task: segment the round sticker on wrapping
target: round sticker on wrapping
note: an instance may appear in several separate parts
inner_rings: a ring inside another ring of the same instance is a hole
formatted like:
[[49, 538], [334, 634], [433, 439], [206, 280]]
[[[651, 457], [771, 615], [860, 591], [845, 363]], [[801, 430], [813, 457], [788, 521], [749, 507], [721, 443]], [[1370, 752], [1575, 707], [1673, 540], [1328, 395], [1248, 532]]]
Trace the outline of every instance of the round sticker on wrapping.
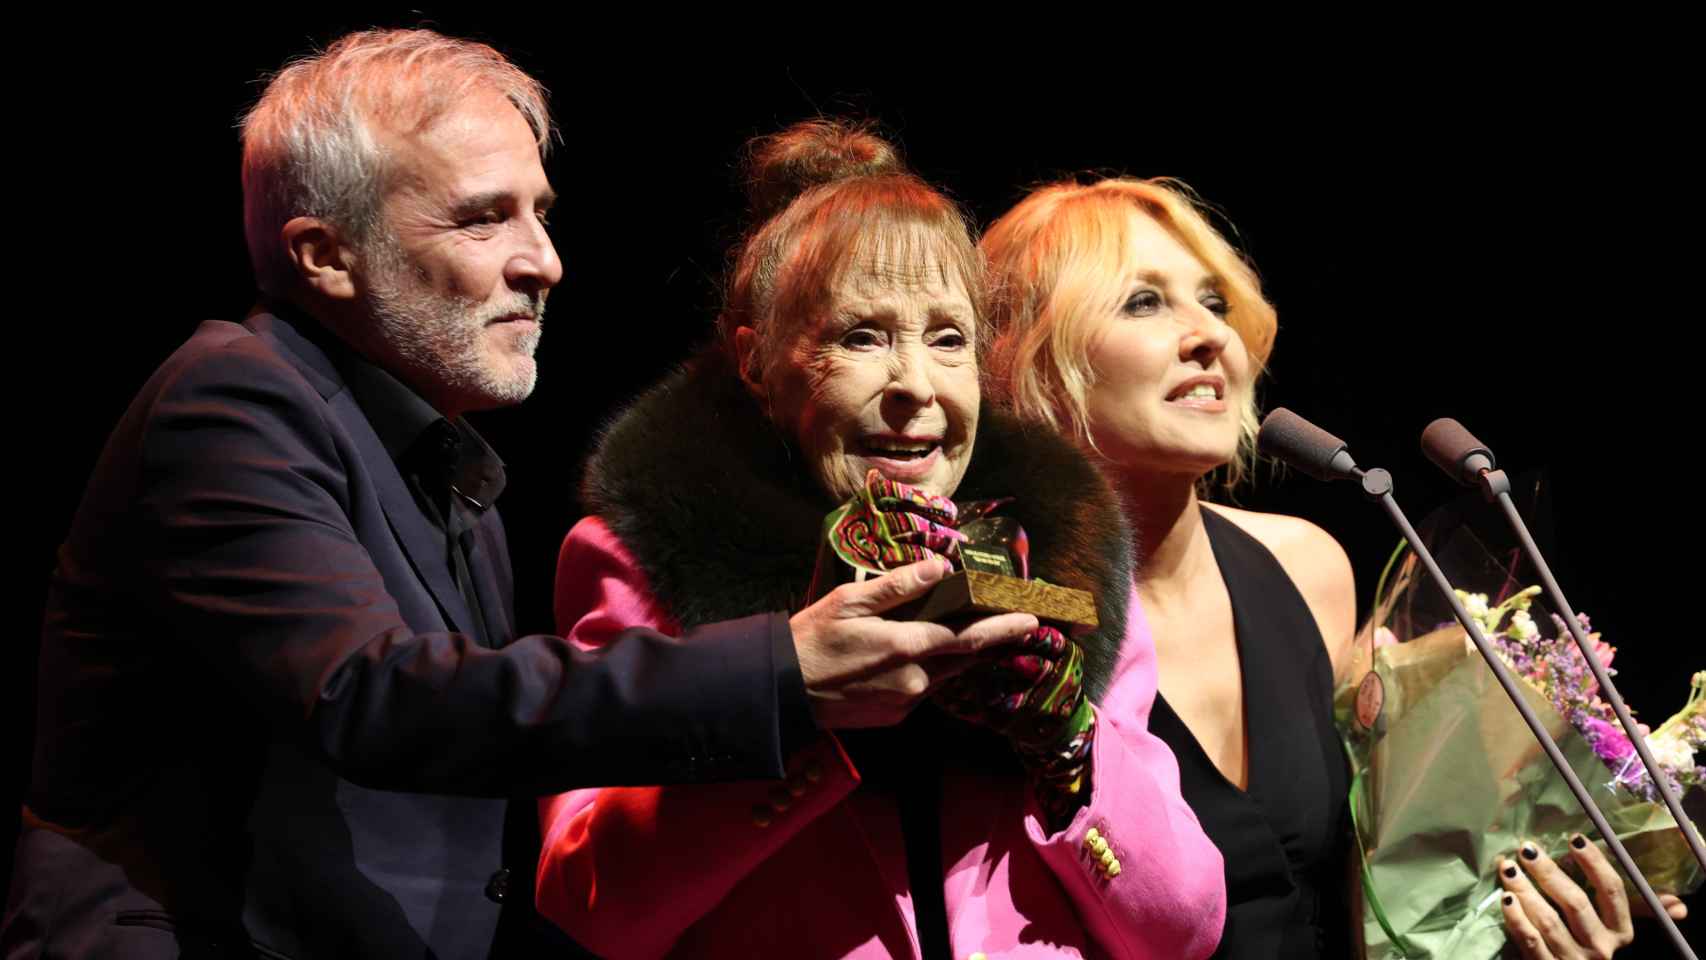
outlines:
[[1377, 671], [1370, 670], [1359, 684], [1355, 704], [1355, 712], [1357, 721], [1364, 729], [1373, 730], [1380, 717], [1384, 704], [1384, 685]]

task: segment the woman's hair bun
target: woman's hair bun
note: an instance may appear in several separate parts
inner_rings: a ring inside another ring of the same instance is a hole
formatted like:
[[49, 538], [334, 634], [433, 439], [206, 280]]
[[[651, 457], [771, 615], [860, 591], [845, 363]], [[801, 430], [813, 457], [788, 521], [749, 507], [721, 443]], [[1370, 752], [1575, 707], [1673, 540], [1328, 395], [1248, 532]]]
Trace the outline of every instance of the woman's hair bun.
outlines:
[[752, 140], [744, 170], [747, 196], [754, 221], [762, 221], [774, 216], [805, 191], [820, 185], [852, 177], [906, 173], [906, 169], [895, 147], [872, 131], [872, 124], [838, 119], [819, 118], [800, 122], [774, 134]]

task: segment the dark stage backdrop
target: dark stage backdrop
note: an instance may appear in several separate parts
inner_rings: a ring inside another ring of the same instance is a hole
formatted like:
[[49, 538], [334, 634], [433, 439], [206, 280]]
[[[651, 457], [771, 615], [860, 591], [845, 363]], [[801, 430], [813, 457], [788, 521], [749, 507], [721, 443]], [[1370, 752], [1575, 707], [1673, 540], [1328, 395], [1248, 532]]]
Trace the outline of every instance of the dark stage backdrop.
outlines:
[[[1672, 147], [1686, 110], [1681, 79], [1655, 67], [1590, 80], [1567, 62], [1495, 70], [1503, 52], [1465, 48], [1410, 62], [1289, 63], [1229, 76], [1211, 58], [1128, 46], [1051, 65], [987, 51], [945, 62], [940, 49], [901, 49], [904, 58], [684, 59], [642, 46], [619, 51], [567, 24], [546, 26], [428, 10], [442, 31], [491, 40], [549, 85], [564, 139], [547, 168], [562, 198], [551, 229], [568, 274], [551, 298], [537, 393], [522, 407], [477, 418], [511, 471], [505, 498], [524, 629], [548, 631], [555, 548], [580, 513], [575, 493], [581, 458], [600, 422], [707, 338], [728, 243], [743, 225], [733, 161], [745, 139], [821, 111], [880, 119], [922, 176], [951, 190], [985, 226], [1035, 184], [1083, 170], [1182, 177], [1223, 210], [1262, 273], [1282, 324], [1263, 398], [1307, 415], [1346, 439], [1361, 463], [1391, 469], [1399, 498], [1418, 520], [1459, 493], [1418, 455], [1416, 436], [1434, 416], [1455, 415], [1495, 448], [1506, 467], [1547, 477], [1551, 556], [1571, 597], [1617, 645], [1620, 686], [1646, 719], [1659, 720], [1683, 702], [1689, 672], [1706, 667], [1706, 649], [1695, 636], [1693, 437], [1698, 309], [1693, 228], [1701, 209], [1697, 172]], [[54, 553], [106, 434], [148, 373], [205, 317], [239, 319], [252, 300], [242, 236], [236, 119], [260, 89], [255, 78], [293, 54], [375, 20], [272, 20], [209, 39], [209, 23], [110, 36], [83, 63], [103, 126], [61, 132], [62, 160], [44, 163], [33, 183], [69, 183], [49, 223], [58, 306], [34, 320], [40, 356], [76, 358], [33, 393], [17, 503], [26, 529], [15, 639], [7, 645], [0, 713], [7, 769], [27, 774], [39, 611]], [[1243, 506], [1301, 514], [1331, 531], [1350, 551], [1365, 614], [1374, 581], [1397, 535], [1358, 491], [1293, 476], [1267, 479], [1239, 495]]]

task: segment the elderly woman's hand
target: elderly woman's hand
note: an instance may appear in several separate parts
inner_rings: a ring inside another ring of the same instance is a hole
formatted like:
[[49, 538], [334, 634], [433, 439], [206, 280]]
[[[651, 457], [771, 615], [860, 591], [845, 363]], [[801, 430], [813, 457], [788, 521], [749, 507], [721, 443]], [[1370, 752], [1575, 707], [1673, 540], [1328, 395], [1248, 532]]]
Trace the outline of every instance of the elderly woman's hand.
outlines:
[[[1607, 958], [1634, 939], [1630, 909], [1621, 875], [1596, 846], [1579, 834], [1572, 838], [1569, 855], [1582, 870], [1594, 892], [1591, 897], [1532, 841], [1523, 843], [1519, 858], [1503, 858], [1498, 866], [1500, 882], [1507, 892], [1502, 899], [1507, 932], [1523, 958], [1530, 960], [1577, 960], [1581, 958]], [[1675, 920], [1686, 916], [1686, 907], [1674, 896], [1661, 894], [1661, 901]]]
[[1053, 626], [1040, 626], [1017, 645], [1000, 651], [994, 658], [970, 669], [944, 684], [933, 699], [947, 712], [966, 721], [989, 728], [1025, 745], [1047, 744], [1056, 738], [1066, 717], [1076, 705], [1082, 686], [1082, 655], [1080, 649]]
[[958, 544], [966, 538], [956, 530], [957, 508], [949, 498], [929, 495], [914, 487], [887, 478], [874, 468], [867, 473], [865, 484], [850, 502], [830, 517], [828, 540], [841, 559], [856, 568], [882, 573], [932, 557], [951, 557], [957, 554]]
[[1089, 757], [1095, 730], [1095, 715], [1083, 692], [1083, 650], [1054, 627], [1041, 626], [1016, 647], [999, 651], [990, 659], [948, 680], [933, 698], [946, 712], [1006, 736], [1038, 785], [1036, 795], [1052, 828], [1060, 829], [1088, 796], [1090, 773]]

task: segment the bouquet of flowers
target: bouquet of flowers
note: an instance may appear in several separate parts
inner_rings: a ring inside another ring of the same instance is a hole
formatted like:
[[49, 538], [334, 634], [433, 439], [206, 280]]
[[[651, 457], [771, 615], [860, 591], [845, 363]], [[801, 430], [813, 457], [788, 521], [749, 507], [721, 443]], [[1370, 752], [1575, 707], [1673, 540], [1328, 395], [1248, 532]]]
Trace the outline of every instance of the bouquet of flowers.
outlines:
[[[1370, 668], [1338, 693], [1338, 721], [1353, 761], [1352, 807], [1364, 893], [1364, 935], [1368, 958], [1487, 958], [1497, 955], [1506, 939], [1494, 864], [1528, 838], [1559, 857], [1575, 831], [1594, 836], [1591, 823], [1462, 629], [1449, 614], [1432, 581], [1419, 578], [1416, 560], [1401, 547], [1382, 574], [1371, 631]], [[1682, 894], [1700, 886], [1699, 867], [1561, 618], [1536, 619], [1538, 587], [1515, 588], [1510, 564], [1500, 564], [1470, 535], [1439, 556], [1456, 583], [1494, 584], [1491, 594], [1459, 592], [1459, 597], [1524, 688], [1522, 692], [1653, 887]], [[1706, 798], [1706, 670], [1693, 674], [1688, 702], [1675, 716], [1645, 735], [1650, 749], [1691, 810]], [[1597, 657], [1609, 667], [1616, 651], [1591, 632]]]
[[[1542, 636], [1529, 608], [1541, 588], [1535, 585], [1514, 593], [1494, 607], [1485, 594], [1456, 593], [1510, 670], [1536, 688], [1588, 743], [1612, 772], [1612, 787], [1651, 801], [1660, 801], [1659, 791], [1609, 703], [1601, 698], [1598, 684], [1561, 618], [1554, 614], [1555, 634], [1550, 638]], [[1644, 737], [1650, 751], [1677, 792], [1706, 783], [1706, 752], [1700, 749], [1706, 742], [1706, 670], [1691, 677], [1691, 694], [1684, 708]], [[1584, 633], [1593, 644], [1594, 653], [1609, 674], [1616, 650], [1593, 631], [1586, 613], [1576, 615]]]

